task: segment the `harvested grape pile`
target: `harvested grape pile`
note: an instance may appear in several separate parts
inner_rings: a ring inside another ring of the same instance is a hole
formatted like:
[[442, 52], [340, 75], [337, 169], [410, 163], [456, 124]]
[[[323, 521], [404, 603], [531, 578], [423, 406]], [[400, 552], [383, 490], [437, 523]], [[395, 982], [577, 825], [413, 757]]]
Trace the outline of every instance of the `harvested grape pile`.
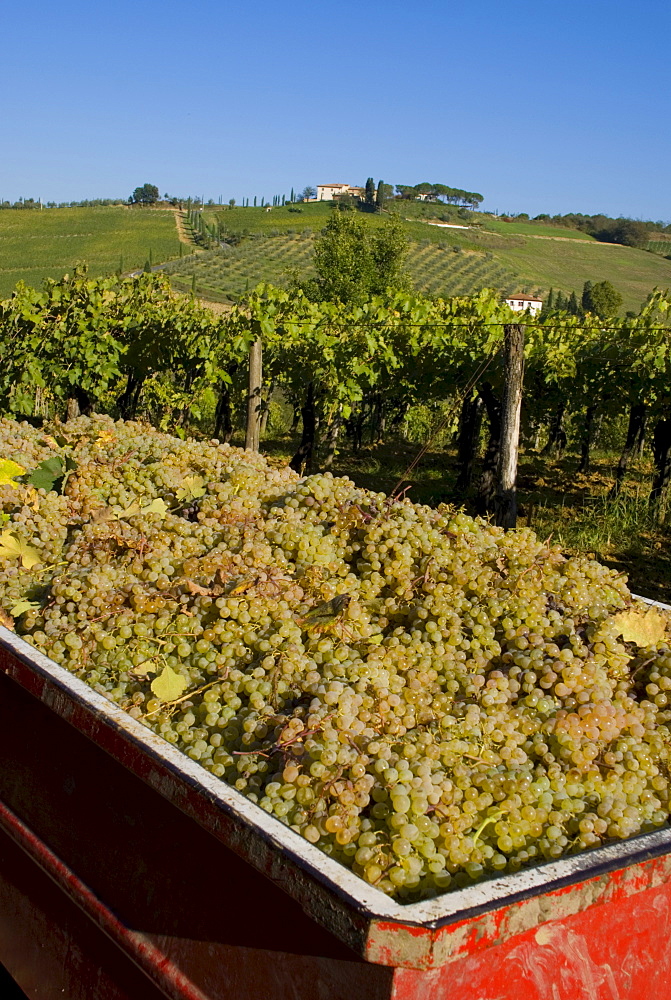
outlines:
[[633, 604], [622, 577], [588, 558], [568, 558], [526, 529], [507, 532], [445, 506], [434, 509], [357, 489], [350, 480], [270, 468], [261, 457], [214, 442], [181, 441], [139, 425], [96, 416], [41, 430], [0, 420], [2, 528], [0, 536], [0, 600], [5, 620], [31, 643], [368, 882], [405, 902], [661, 826], [668, 820], [671, 662], [664, 617]]

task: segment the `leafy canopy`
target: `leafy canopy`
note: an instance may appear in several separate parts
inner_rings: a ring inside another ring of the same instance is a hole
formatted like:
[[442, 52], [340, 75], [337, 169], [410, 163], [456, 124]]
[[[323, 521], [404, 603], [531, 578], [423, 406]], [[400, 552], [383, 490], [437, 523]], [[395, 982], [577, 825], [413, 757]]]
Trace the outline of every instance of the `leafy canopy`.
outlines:
[[338, 301], [342, 303], [362, 302], [373, 296], [404, 287], [408, 282], [402, 267], [408, 251], [408, 244], [400, 223], [392, 219], [382, 227], [374, 229], [357, 216], [350, 213], [335, 212], [315, 242], [314, 264], [318, 277], [302, 286], [308, 297], [315, 301]]

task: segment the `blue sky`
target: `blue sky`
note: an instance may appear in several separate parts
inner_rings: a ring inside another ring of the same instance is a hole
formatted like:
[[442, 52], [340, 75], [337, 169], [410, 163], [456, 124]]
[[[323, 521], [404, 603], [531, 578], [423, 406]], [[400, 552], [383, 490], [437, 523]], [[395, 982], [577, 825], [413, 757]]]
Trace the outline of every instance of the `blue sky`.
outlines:
[[188, 4], [140, 0], [43, 2], [7, 0], [2, 14], [0, 198], [35, 197], [55, 201], [127, 195], [146, 180], [170, 194], [261, 198], [324, 182], [364, 183], [367, 176], [393, 183], [438, 182], [484, 193], [487, 209], [530, 213], [579, 211], [671, 220], [669, 50], [671, 6], [667, 0], [561, 0], [481, 0], [345, 3], [195, 0]]

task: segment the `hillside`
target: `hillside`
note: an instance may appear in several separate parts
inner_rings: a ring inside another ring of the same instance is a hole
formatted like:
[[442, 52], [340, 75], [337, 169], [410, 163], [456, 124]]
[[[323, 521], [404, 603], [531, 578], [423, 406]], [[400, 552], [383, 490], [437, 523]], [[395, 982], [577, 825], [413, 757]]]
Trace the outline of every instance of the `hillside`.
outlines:
[[[418, 290], [433, 295], [469, 294], [487, 286], [503, 292], [521, 291], [546, 295], [551, 287], [564, 292], [581, 291], [585, 281], [610, 280], [623, 295], [623, 310], [637, 310], [654, 287], [671, 287], [671, 261], [658, 254], [612, 244], [601, 243], [578, 231], [554, 226], [513, 221], [509, 223], [476, 213], [466, 213], [447, 206], [395, 203], [394, 212], [401, 218], [412, 248], [406, 266]], [[333, 210], [328, 203], [271, 209], [237, 208], [204, 213], [206, 221], [219, 227], [223, 239], [237, 244], [174, 262], [166, 267], [177, 287], [187, 291], [195, 285], [199, 293], [219, 300], [236, 297], [262, 280], [283, 284], [294, 274], [309, 274], [313, 241]], [[384, 225], [386, 215], [363, 216], [371, 226]], [[449, 227], [431, 223], [449, 221]]]
[[[19, 279], [39, 287], [45, 277], [58, 277], [85, 261], [93, 275], [138, 270], [149, 258], [155, 266], [163, 262], [177, 289], [190, 291], [195, 283], [198, 293], [215, 301], [231, 301], [263, 279], [285, 285], [294, 274], [306, 275], [310, 273], [313, 242], [333, 211], [329, 202], [272, 208], [205, 209], [204, 220], [217, 228], [229, 246], [190, 254], [178, 237], [175, 214], [169, 211], [116, 208], [46, 209], [42, 211], [0, 211], [0, 297], [6, 297]], [[468, 294], [488, 286], [504, 293], [518, 291], [546, 295], [550, 288], [568, 293], [581, 290], [585, 281], [610, 280], [624, 296], [623, 310], [637, 310], [653, 287], [671, 287], [671, 262], [661, 252], [669, 243], [650, 244], [650, 252], [599, 242], [573, 229], [516, 220], [510, 222], [450, 206], [415, 202], [395, 202], [391, 209], [401, 219], [412, 248], [406, 266], [418, 291], [433, 295]], [[383, 226], [387, 215], [363, 215], [370, 226]], [[180, 225], [182, 240], [191, 234]]]
[[0, 298], [7, 296], [19, 279], [39, 288], [46, 277], [59, 278], [79, 263], [86, 262], [92, 275], [110, 274], [120, 267], [125, 271], [141, 268], [150, 257], [157, 263], [179, 255], [180, 247], [173, 212], [114, 208], [58, 208], [39, 210], [0, 210]]

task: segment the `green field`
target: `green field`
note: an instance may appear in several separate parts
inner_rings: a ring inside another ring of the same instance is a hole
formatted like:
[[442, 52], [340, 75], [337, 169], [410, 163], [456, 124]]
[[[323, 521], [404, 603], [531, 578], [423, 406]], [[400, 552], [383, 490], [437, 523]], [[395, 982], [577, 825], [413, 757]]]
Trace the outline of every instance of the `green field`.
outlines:
[[0, 297], [6, 297], [19, 279], [39, 288], [46, 277], [59, 278], [79, 263], [86, 262], [92, 275], [112, 273], [122, 266], [124, 271], [142, 268], [151, 254], [154, 264], [178, 256], [180, 248], [173, 212], [120, 208], [109, 208], [89, 208], [0, 211]]
[[509, 222], [491, 217], [479, 216], [483, 229], [507, 235], [517, 235], [540, 236], [558, 239], [576, 239], [588, 241], [594, 241], [593, 237], [579, 230], [528, 221], [527, 222], [514, 220]]
[[[658, 254], [593, 240], [577, 231], [533, 223], [505, 222], [481, 215], [483, 226], [471, 229], [441, 228], [420, 220], [444, 208], [448, 218], [461, 222], [456, 210], [441, 206], [423, 206], [421, 214], [411, 202], [413, 219], [402, 222], [412, 247], [406, 266], [418, 291], [436, 295], [468, 294], [488, 286], [503, 292], [519, 291], [546, 296], [550, 289], [580, 293], [585, 281], [610, 280], [623, 295], [623, 310], [637, 310], [654, 287], [671, 287], [671, 262]], [[225, 234], [241, 239], [237, 246], [213, 251], [170, 264], [166, 269], [179, 289], [191, 289], [195, 273], [198, 294], [220, 300], [233, 299], [263, 279], [284, 285], [294, 274], [309, 275], [313, 240], [330, 216], [330, 203], [300, 205], [301, 212], [291, 212], [288, 207], [271, 209], [243, 208], [205, 213], [208, 223], [221, 222]], [[386, 215], [364, 215], [368, 225], [383, 226]]]
[[[200, 296], [217, 300], [234, 299], [263, 280], [284, 286], [295, 276], [306, 277], [312, 275], [313, 236], [305, 230], [301, 235], [291, 234], [248, 237], [235, 248], [211, 250], [168, 264], [164, 269], [178, 289], [189, 292], [193, 287], [194, 277], [196, 290]], [[423, 244], [413, 243], [407, 262], [407, 268], [415, 288], [422, 293], [438, 296], [466, 294], [483, 287], [495, 288], [503, 292], [517, 290], [518, 278], [491, 255], [447, 246], [443, 248], [430, 240]]]
[[[0, 211], [0, 297], [7, 295], [19, 279], [38, 287], [46, 277], [58, 277], [85, 261], [93, 275], [112, 273], [122, 265], [124, 272], [140, 269], [150, 257], [154, 265], [165, 262], [176, 288], [190, 291], [195, 273], [198, 294], [220, 301], [233, 300], [263, 279], [285, 285], [294, 274], [304, 276], [310, 273], [313, 241], [331, 216], [331, 203], [314, 203], [274, 208], [205, 208], [205, 221], [220, 224], [234, 246], [181, 257], [174, 215], [170, 211], [112, 208], [46, 209], [42, 211]], [[437, 204], [395, 202], [390, 210], [400, 218], [412, 246], [406, 266], [418, 291], [434, 295], [470, 294], [483, 287], [545, 295], [550, 289], [580, 292], [586, 280], [610, 280], [624, 296], [623, 310], [636, 310], [654, 287], [671, 287], [671, 263], [659, 250], [669, 244], [657, 242], [650, 252], [595, 241], [574, 230], [528, 222], [510, 222]], [[428, 220], [438, 218], [458, 224], [479, 223], [475, 228], [461, 229], [427, 225]], [[371, 227], [385, 225], [387, 214], [362, 216]]]

